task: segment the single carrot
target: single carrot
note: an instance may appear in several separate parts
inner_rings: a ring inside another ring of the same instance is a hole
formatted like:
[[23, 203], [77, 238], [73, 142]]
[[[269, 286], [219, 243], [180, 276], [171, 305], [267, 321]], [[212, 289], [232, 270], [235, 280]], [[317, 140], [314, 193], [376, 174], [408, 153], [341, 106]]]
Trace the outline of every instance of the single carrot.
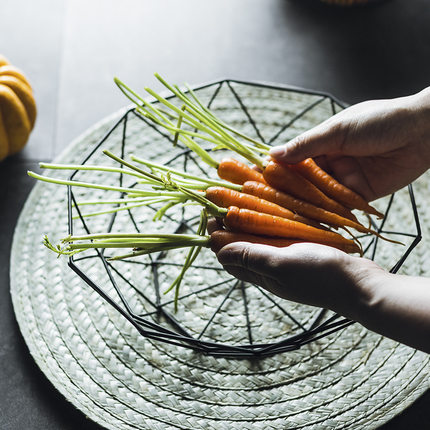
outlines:
[[368, 202], [358, 194], [347, 187], [340, 183], [330, 175], [318, 166], [312, 158], [308, 158], [300, 162], [291, 166], [291, 168], [297, 172], [320, 189], [323, 192], [327, 195], [350, 209], [357, 209], [377, 216], [382, 219], [384, 215], [368, 204]]
[[301, 242], [303, 241], [282, 238], [259, 236], [251, 234], [221, 230], [215, 230], [210, 236], [209, 245], [214, 252], [218, 252], [221, 248], [229, 244], [236, 242], [245, 242], [269, 245], [276, 247], [286, 247], [292, 244]]
[[261, 182], [266, 183], [262, 173], [258, 171], [247, 165], [247, 164], [232, 158], [225, 158], [219, 162], [217, 170], [219, 177], [232, 183], [240, 185], [249, 180]]
[[265, 168], [263, 172], [264, 178], [268, 184], [277, 189], [285, 192], [303, 200], [349, 219], [357, 222], [357, 219], [351, 211], [327, 196], [312, 183], [300, 175], [288, 166], [275, 161], [271, 160]]
[[236, 191], [225, 187], [216, 186], [207, 188], [205, 192], [205, 197], [218, 206], [225, 208], [232, 206], [235, 206], [282, 217], [313, 226], [317, 228], [322, 228], [322, 226], [316, 222], [297, 214], [286, 208], [272, 202], [248, 193]]
[[300, 239], [306, 241], [314, 242], [335, 247], [349, 253], [360, 253], [362, 256], [362, 249], [353, 240], [347, 239], [335, 232], [321, 230], [292, 220], [246, 209], [242, 209], [233, 206], [228, 208], [227, 212], [224, 217], [224, 223], [230, 230], [260, 235], [275, 237], [281, 237], [289, 239]]

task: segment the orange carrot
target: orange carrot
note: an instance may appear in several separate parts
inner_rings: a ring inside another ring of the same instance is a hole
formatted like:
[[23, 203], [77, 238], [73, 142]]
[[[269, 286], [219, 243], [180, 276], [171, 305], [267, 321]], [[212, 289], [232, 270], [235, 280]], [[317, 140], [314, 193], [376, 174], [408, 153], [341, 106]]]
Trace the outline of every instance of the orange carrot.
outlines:
[[320, 189], [323, 193], [349, 208], [354, 209], [358, 209], [368, 213], [376, 215], [382, 219], [384, 215], [370, 205], [359, 195], [339, 182], [318, 166], [312, 158], [308, 158], [300, 162], [291, 166], [291, 168], [297, 172]]
[[277, 204], [259, 197], [247, 193], [236, 191], [228, 188], [216, 186], [218, 187], [208, 187], [205, 192], [205, 197], [218, 206], [225, 208], [232, 206], [249, 209], [255, 211], [274, 215], [289, 219], [313, 226], [317, 228], [322, 228], [322, 226], [316, 222], [295, 213], [288, 209]]
[[253, 181], [246, 181], [242, 187], [242, 192], [248, 194], [267, 200], [304, 216], [334, 227], [351, 227], [360, 232], [366, 233], [370, 230], [361, 224], [319, 207], [312, 204], [296, 198], [287, 193], [278, 190], [268, 185]]
[[[242, 185], [242, 192], [258, 197], [305, 216], [305, 221], [309, 218], [326, 224], [332, 227], [339, 227], [341, 228], [350, 227], [362, 233], [372, 234], [382, 239], [393, 243], [402, 244], [402, 243], [385, 237], [370, 228], [346, 218], [321, 208], [295, 198], [272, 187], [258, 182], [248, 181]], [[298, 219], [294, 220], [313, 226], [310, 222], [305, 222]], [[319, 228], [324, 228], [320, 225], [314, 225]]]
[[303, 200], [347, 218], [357, 222], [356, 218], [351, 211], [327, 196], [313, 184], [309, 181], [301, 176], [287, 165], [271, 160], [265, 168], [263, 174], [264, 178], [268, 184], [277, 189], [283, 191]]
[[209, 243], [211, 248], [214, 252], [218, 252], [221, 248], [231, 243], [238, 242], [245, 242], [263, 244], [272, 246], [277, 247], [286, 247], [292, 244], [296, 243], [300, 243], [301, 241], [289, 239], [261, 236], [251, 234], [235, 232], [223, 230], [215, 230], [211, 235]]
[[349, 253], [360, 253], [362, 256], [362, 250], [353, 240], [347, 239], [337, 233], [323, 230], [294, 221], [288, 219], [246, 209], [231, 206], [224, 217], [224, 224], [230, 229], [234, 231], [239, 231], [247, 233], [292, 239], [300, 239], [306, 241], [315, 242], [335, 247]]
[[225, 158], [219, 163], [217, 171], [219, 177], [230, 182], [241, 185], [247, 180], [251, 180], [265, 183], [266, 181], [264, 179], [263, 174], [244, 163], [235, 159], [231, 158]]

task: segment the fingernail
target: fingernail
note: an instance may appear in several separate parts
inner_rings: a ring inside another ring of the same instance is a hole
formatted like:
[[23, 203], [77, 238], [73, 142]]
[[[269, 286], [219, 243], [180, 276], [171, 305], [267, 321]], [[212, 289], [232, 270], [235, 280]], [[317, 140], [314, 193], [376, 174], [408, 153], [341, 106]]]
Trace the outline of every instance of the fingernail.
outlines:
[[275, 146], [269, 151], [269, 155], [276, 158], [278, 157], [282, 157], [285, 153], [285, 147], [283, 146]]

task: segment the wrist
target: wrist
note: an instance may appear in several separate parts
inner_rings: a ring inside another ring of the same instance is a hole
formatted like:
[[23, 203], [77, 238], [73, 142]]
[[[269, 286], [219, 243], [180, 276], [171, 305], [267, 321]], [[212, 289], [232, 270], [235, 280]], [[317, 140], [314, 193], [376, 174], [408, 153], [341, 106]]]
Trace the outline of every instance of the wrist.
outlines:
[[346, 277], [348, 280], [348, 284], [341, 295], [343, 298], [332, 310], [350, 319], [361, 323], [371, 314], [377, 313], [378, 308], [383, 299], [383, 290], [381, 286], [385, 285], [390, 274], [383, 269], [371, 260], [358, 257], [351, 257], [345, 267]]
[[428, 168], [430, 165], [430, 86], [418, 93], [408, 97], [407, 96], [408, 102], [407, 104], [411, 113], [413, 137], [415, 141], [421, 149], [420, 151], [420, 155], [425, 158]]

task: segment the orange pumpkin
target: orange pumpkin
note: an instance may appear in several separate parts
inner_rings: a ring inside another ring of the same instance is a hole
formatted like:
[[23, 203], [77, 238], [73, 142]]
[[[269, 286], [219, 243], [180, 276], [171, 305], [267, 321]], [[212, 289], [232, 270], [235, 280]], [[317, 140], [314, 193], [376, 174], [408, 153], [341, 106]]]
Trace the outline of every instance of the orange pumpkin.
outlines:
[[0, 161], [10, 155], [17, 153], [24, 147], [28, 140], [31, 130], [33, 129], [37, 114], [36, 105], [31, 86], [24, 74], [20, 70], [9, 63], [7, 59], [0, 55]]

